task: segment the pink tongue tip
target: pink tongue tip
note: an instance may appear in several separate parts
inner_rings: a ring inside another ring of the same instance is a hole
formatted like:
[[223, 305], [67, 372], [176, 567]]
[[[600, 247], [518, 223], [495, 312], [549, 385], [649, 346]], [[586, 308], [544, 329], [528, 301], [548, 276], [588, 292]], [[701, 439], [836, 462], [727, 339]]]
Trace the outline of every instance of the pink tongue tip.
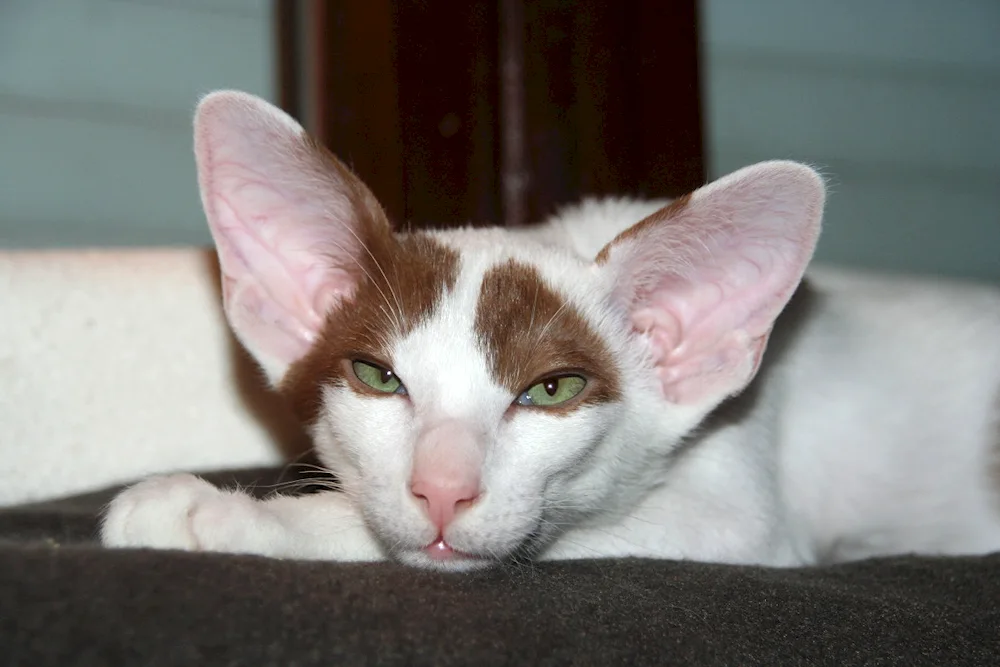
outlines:
[[441, 537], [439, 539], [425, 548], [425, 552], [433, 559], [440, 560], [444, 560], [452, 558], [456, 555], [454, 551]]

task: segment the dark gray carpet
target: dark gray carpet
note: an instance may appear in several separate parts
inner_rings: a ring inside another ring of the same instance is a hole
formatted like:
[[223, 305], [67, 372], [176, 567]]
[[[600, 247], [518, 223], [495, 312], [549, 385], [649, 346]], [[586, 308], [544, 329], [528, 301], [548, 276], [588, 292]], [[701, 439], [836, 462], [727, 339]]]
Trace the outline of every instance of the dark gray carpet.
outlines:
[[[638, 560], [550, 563], [471, 575], [448, 575], [418, 571], [391, 564], [344, 564], [282, 561], [233, 555], [103, 550], [93, 542], [97, 514], [111, 492], [0, 511], [0, 664], [39, 667], [51, 665], [499, 665], [503, 664], [756, 665], [1000, 665], [1000, 555], [978, 558], [897, 558], [806, 570], [783, 570]], [[279, 471], [244, 471], [214, 478], [273, 484]]]

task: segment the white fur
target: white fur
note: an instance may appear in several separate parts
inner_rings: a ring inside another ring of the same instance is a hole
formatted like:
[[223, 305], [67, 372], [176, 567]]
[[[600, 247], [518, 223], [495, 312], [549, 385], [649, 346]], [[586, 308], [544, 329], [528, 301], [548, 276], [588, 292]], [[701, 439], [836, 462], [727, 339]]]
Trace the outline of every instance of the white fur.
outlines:
[[[910, 551], [959, 554], [1000, 549], [997, 489], [990, 486], [988, 470], [996, 451], [997, 398], [1000, 393], [1000, 294], [988, 288], [817, 271], [811, 277], [823, 296], [819, 311], [764, 388], [766, 403], [741, 424], [700, 439], [677, 461], [668, 456], [693, 419], [664, 404], [634, 358], [620, 358], [627, 389], [622, 406], [583, 409], [566, 418], [529, 413], [506, 424], [500, 418], [512, 398], [496, 384], [471, 337], [471, 315], [484, 269], [509, 254], [534, 263], [599, 325], [599, 309], [586, 298], [596, 288], [581, 259], [532, 245], [528, 238], [506, 247], [497, 242], [505, 233], [494, 230], [476, 252], [463, 245], [469, 232], [440, 235], [465, 249], [462, 278], [436, 315], [398, 344], [395, 368], [414, 394], [435, 396], [427, 405], [408, 407], [404, 402], [362, 397], [347, 389], [327, 391], [327, 417], [315, 433], [320, 453], [344, 478], [347, 489], [381, 539], [335, 494], [248, 504], [237, 495], [190, 486], [190, 477], [177, 476], [175, 493], [241, 500], [211, 508], [215, 521], [203, 529], [205, 538], [231, 538], [199, 547], [302, 558], [368, 559], [386, 553], [385, 544], [411, 548], [390, 553], [416, 565], [435, 565], [418, 549], [435, 536], [404, 489], [410, 459], [406, 447], [425, 420], [445, 414], [474, 420], [490, 435], [484, 479], [490, 498], [456, 521], [454, 548], [508, 553], [538, 521], [544, 503], [546, 523], [578, 522], [541, 555], [547, 559], [630, 555], [783, 565], [803, 564]], [[177, 537], [163, 534], [165, 511], [139, 526], [132, 509], [144, 484], [117, 499], [104, 529], [108, 544], [190, 547], [189, 532], [202, 525], [197, 514]], [[222, 530], [241, 523], [232, 518], [255, 507], [259, 516], [295, 521], [267, 540], [249, 530], [233, 536]], [[594, 247], [595, 219], [586, 217], [592, 203], [553, 221], [552, 226], [581, 231], [569, 247]], [[624, 219], [614, 219], [604, 238], [655, 204], [619, 202]], [[322, 518], [336, 506], [345, 514], [332, 523]], [[582, 471], [571, 480], [565, 471], [574, 464]]]
[[[435, 234], [462, 255], [458, 280], [429, 318], [393, 344], [392, 365], [410, 393], [405, 397], [371, 398], [345, 386], [324, 388], [324, 411], [313, 432], [319, 456], [341, 476], [345, 492], [254, 501], [241, 494], [221, 491], [187, 475], [150, 479], [115, 499], [102, 529], [105, 544], [249, 552], [279, 557], [360, 560], [392, 557], [414, 565], [459, 570], [522, 557], [559, 558], [643, 556], [786, 566], [909, 552], [956, 554], [1000, 550], [1000, 497], [989, 470], [997, 454], [997, 404], [1000, 393], [1000, 293], [988, 288], [816, 272], [819, 296], [797, 334], [788, 337], [745, 395], [716, 411], [726, 392], [687, 404], [666, 399], [648, 338], [633, 329], [626, 309], [614, 305], [620, 266], [595, 264], [592, 257], [611, 239], [664, 202], [588, 201], [532, 230], [459, 230]], [[620, 403], [581, 407], [563, 417], [536, 410], [507, 410], [515, 398], [494, 379], [472, 324], [484, 272], [510, 257], [532, 265], [585, 318], [610, 348], [623, 388]], [[434, 561], [424, 549], [438, 534], [409, 488], [413, 442], [432, 424], [457, 419], [481, 435], [483, 496], [447, 526], [444, 536], [454, 549], [482, 556]]]

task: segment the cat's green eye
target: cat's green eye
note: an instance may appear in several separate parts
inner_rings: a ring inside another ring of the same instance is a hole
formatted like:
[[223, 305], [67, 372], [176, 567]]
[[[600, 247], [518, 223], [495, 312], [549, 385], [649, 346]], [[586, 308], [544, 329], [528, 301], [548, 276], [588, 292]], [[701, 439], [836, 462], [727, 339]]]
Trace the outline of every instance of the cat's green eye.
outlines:
[[576, 375], [564, 375], [547, 378], [533, 385], [523, 392], [515, 401], [517, 405], [547, 407], [559, 405], [568, 401], [580, 394], [586, 386], [586, 381], [583, 377]]
[[389, 394], [405, 394], [406, 390], [399, 379], [392, 370], [364, 361], [356, 360], [352, 362], [353, 370], [358, 380], [378, 392]]

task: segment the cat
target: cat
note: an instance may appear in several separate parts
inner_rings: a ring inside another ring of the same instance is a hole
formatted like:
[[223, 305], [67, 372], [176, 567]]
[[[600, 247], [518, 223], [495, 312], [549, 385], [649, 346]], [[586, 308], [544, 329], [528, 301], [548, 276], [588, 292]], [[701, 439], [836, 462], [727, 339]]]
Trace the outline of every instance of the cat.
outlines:
[[369, 188], [282, 111], [244, 92], [220, 91], [203, 98], [195, 115], [195, 149], [201, 197], [222, 268], [224, 309], [233, 331], [311, 431], [319, 458], [338, 475], [343, 490], [257, 500], [184, 473], [154, 477], [126, 489], [112, 501], [102, 523], [102, 543], [115, 547], [149, 547], [249, 553], [285, 558], [367, 561], [390, 559], [418, 567], [465, 571], [518, 560], [641, 557], [798, 567], [898, 553], [968, 554], [1000, 550], [1000, 291], [988, 287], [818, 271], [803, 280], [820, 232], [826, 189], [817, 171], [796, 162], [772, 161], [746, 167], [673, 201], [587, 200], [534, 228], [395, 232]]

